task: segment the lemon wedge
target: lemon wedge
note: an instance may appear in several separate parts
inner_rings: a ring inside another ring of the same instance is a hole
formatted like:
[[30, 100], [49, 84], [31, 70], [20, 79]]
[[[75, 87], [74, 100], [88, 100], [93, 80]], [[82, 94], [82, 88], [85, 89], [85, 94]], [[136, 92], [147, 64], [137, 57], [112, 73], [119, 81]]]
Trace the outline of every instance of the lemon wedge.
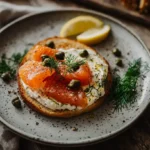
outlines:
[[103, 22], [100, 20], [94, 17], [90, 16], [79, 16], [77, 17], [76, 17], [72, 19], [65, 23], [60, 32], [60, 36], [62, 37], [66, 37], [76, 35], [81, 33], [91, 28], [99, 28], [103, 26]]
[[101, 28], [92, 28], [88, 30], [77, 36], [77, 39], [78, 41], [88, 45], [96, 44], [99, 43], [105, 39], [106, 39], [110, 31], [110, 27], [109, 25], [105, 25]]

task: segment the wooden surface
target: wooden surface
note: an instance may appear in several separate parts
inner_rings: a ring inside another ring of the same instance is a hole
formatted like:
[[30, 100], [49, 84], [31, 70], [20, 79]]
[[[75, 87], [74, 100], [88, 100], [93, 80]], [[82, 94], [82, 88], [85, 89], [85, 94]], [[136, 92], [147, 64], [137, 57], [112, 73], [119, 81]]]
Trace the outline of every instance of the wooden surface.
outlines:
[[[38, 144], [33, 143], [33, 142], [22, 139], [20, 141], [20, 150], [58, 150], [67, 150], [65, 149], [72, 150], [77, 150], [75, 149], [82, 150], [86, 149], [88, 150], [92, 149], [109, 150], [150, 150], [150, 105], [146, 110], [144, 114], [140, 117], [140, 119], [132, 125], [132, 127], [123, 133], [112, 139], [105, 142], [90, 146], [77, 148], [66, 148], [60, 147], [62, 148], [54, 147], [49, 147]], [[128, 27], [141, 37], [148, 47], [150, 50], [150, 27], [146, 27], [133, 22], [130, 20], [121, 19], [118, 17], [119, 20], [124, 23]], [[73, 2], [61, 0], [52, 0], [48, 2], [47, 0], [35, 0], [30, 0], [30, 5], [38, 6], [43, 5], [47, 5], [51, 6], [53, 3], [53, 7], [57, 8], [69, 6], [74, 7], [81, 7], [80, 5], [78, 6], [73, 3]], [[111, 11], [106, 12], [111, 14]], [[19, 3], [19, 0], [15, 0], [18, 1]]]
[[131, 19], [139, 23], [144, 24], [150, 26], [150, 14], [144, 15], [139, 13], [139, 12], [132, 10], [130, 10], [125, 8], [120, 1], [121, 0], [73, 0], [77, 3], [81, 3], [80, 4], [86, 5], [91, 8], [104, 11], [105, 13], [109, 13], [109, 11], [111, 11], [111, 15], [112, 14], [126, 18]]

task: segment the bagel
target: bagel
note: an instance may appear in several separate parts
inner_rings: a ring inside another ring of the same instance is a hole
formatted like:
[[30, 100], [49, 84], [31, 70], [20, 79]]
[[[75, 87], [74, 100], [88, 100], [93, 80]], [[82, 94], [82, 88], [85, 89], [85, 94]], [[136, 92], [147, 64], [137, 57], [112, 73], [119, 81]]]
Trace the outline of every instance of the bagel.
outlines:
[[30, 49], [23, 59], [19, 67], [19, 70], [26, 62], [31, 61], [32, 61], [32, 54], [35, 49], [37, 45], [43, 46], [48, 42], [53, 41], [55, 45], [55, 49], [59, 50], [60, 49], [68, 50], [72, 48], [75, 48], [78, 52], [78, 49], [87, 49], [95, 52], [103, 62], [108, 68], [107, 75], [105, 81], [106, 81], [104, 87], [105, 94], [97, 99], [95, 102], [90, 105], [87, 105], [87, 106], [80, 109], [76, 109], [70, 110], [66, 109], [60, 110], [62, 109], [57, 110], [53, 110], [43, 105], [29, 94], [26, 90], [22, 82], [22, 79], [18, 70], [18, 82], [19, 90], [20, 94], [23, 99], [23, 100], [31, 109], [36, 111], [44, 115], [51, 117], [55, 117], [68, 118], [73, 116], [77, 116], [84, 113], [91, 111], [99, 107], [104, 101], [107, 97], [109, 93], [112, 81], [112, 78], [109, 63], [98, 53], [92, 48], [88, 46], [73, 40], [68, 39], [64, 38], [56, 37], [51, 37], [53, 38], [48, 38], [44, 40], [39, 42]]

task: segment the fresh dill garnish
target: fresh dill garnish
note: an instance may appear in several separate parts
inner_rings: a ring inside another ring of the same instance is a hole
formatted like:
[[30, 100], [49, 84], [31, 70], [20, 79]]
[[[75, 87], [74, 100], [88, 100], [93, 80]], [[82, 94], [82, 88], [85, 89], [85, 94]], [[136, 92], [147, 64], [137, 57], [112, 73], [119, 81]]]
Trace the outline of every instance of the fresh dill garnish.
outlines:
[[19, 53], [14, 53], [11, 58], [12, 61], [17, 64], [20, 64], [23, 58], [26, 54], [28, 51], [29, 50], [25, 49], [23, 54]]
[[65, 59], [65, 65], [67, 65], [67, 71], [69, 72], [73, 72], [77, 70], [77, 68], [78, 70], [80, 66], [84, 64], [85, 64], [85, 60], [84, 59], [82, 60], [77, 60], [77, 57], [71, 54], [69, 54]]
[[25, 49], [23, 54], [19, 53], [16, 53], [12, 54], [12, 56], [8, 58], [6, 55], [7, 54], [3, 54], [1, 57], [0, 62], [0, 77], [3, 79], [9, 79], [7, 80], [15, 79], [16, 77], [16, 71], [18, 66], [21, 62], [23, 58], [27, 52], [27, 49], [26, 51]]
[[58, 68], [58, 62], [52, 57], [47, 57], [49, 58], [45, 58], [43, 62], [43, 65], [54, 69], [57, 70]]
[[129, 64], [129, 67], [127, 71], [123, 77], [122, 78], [119, 76], [114, 77], [112, 86], [111, 91], [110, 98], [112, 101], [114, 105], [116, 110], [121, 110], [123, 108], [128, 107], [128, 103], [130, 105], [134, 103], [137, 99], [137, 82], [139, 78], [141, 75], [141, 59], [137, 59], [132, 63]]

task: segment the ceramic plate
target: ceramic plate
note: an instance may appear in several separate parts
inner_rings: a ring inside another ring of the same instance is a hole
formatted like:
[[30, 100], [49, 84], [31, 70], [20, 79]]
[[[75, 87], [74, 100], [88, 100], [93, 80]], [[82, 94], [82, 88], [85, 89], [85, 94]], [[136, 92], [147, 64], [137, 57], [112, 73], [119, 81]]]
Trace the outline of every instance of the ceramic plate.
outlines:
[[[12, 99], [16, 97], [17, 87], [17, 82], [13, 82], [10, 84], [6, 84], [0, 79], [0, 120], [8, 127], [13, 131], [26, 138], [42, 143], [60, 146], [74, 146], [85, 145], [105, 140], [118, 134], [124, 130], [136, 120], [149, 104], [150, 94], [150, 76], [148, 73], [145, 79], [139, 81], [141, 86], [142, 90], [139, 90], [137, 102], [136, 102], [128, 109], [124, 109], [120, 112], [114, 111], [114, 108], [111, 103], [105, 103], [98, 109], [89, 113], [76, 117], [68, 119], [48, 118], [30, 110], [22, 101], [23, 109], [19, 110], [15, 109], [11, 103]], [[58, 10], [39, 13], [26, 16], [19, 19], [11, 23], [5, 27], [0, 31], [0, 54], [5, 53], [9, 56], [15, 52], [23, 52], [25, 48], [30, 48], [30, 43], [35, 43], [46, 38], [59, 35], [60, 30], [63, 24], [70, 19], [77, 16], [82, 15], [91, 15], [98, 18], [103, 20], [105, 23], [110, 25], [112, 30], [111, 34], [107, 40], [93, 47], [99, 52], [107, 59], [110, 64], [112, 69], [115, 67], [115, 58], [112, 53], [111, 50], [115, 47], [119, 48], [122, 51], [124, 66], [123, 68], [119, 68], [119, 72], [121, 75], [124, 74], [128, 66], [129, 61], [140, 58], [150, 64], [150, 55], [147, 49], [143, 43], [136, 35], [126, 28], [123, 24], [108, 16], [96, 12], [78, 9], [80, 10], [70, 10]], [[78, 129], [76, 132], [71, 129], [74, 127]]]

